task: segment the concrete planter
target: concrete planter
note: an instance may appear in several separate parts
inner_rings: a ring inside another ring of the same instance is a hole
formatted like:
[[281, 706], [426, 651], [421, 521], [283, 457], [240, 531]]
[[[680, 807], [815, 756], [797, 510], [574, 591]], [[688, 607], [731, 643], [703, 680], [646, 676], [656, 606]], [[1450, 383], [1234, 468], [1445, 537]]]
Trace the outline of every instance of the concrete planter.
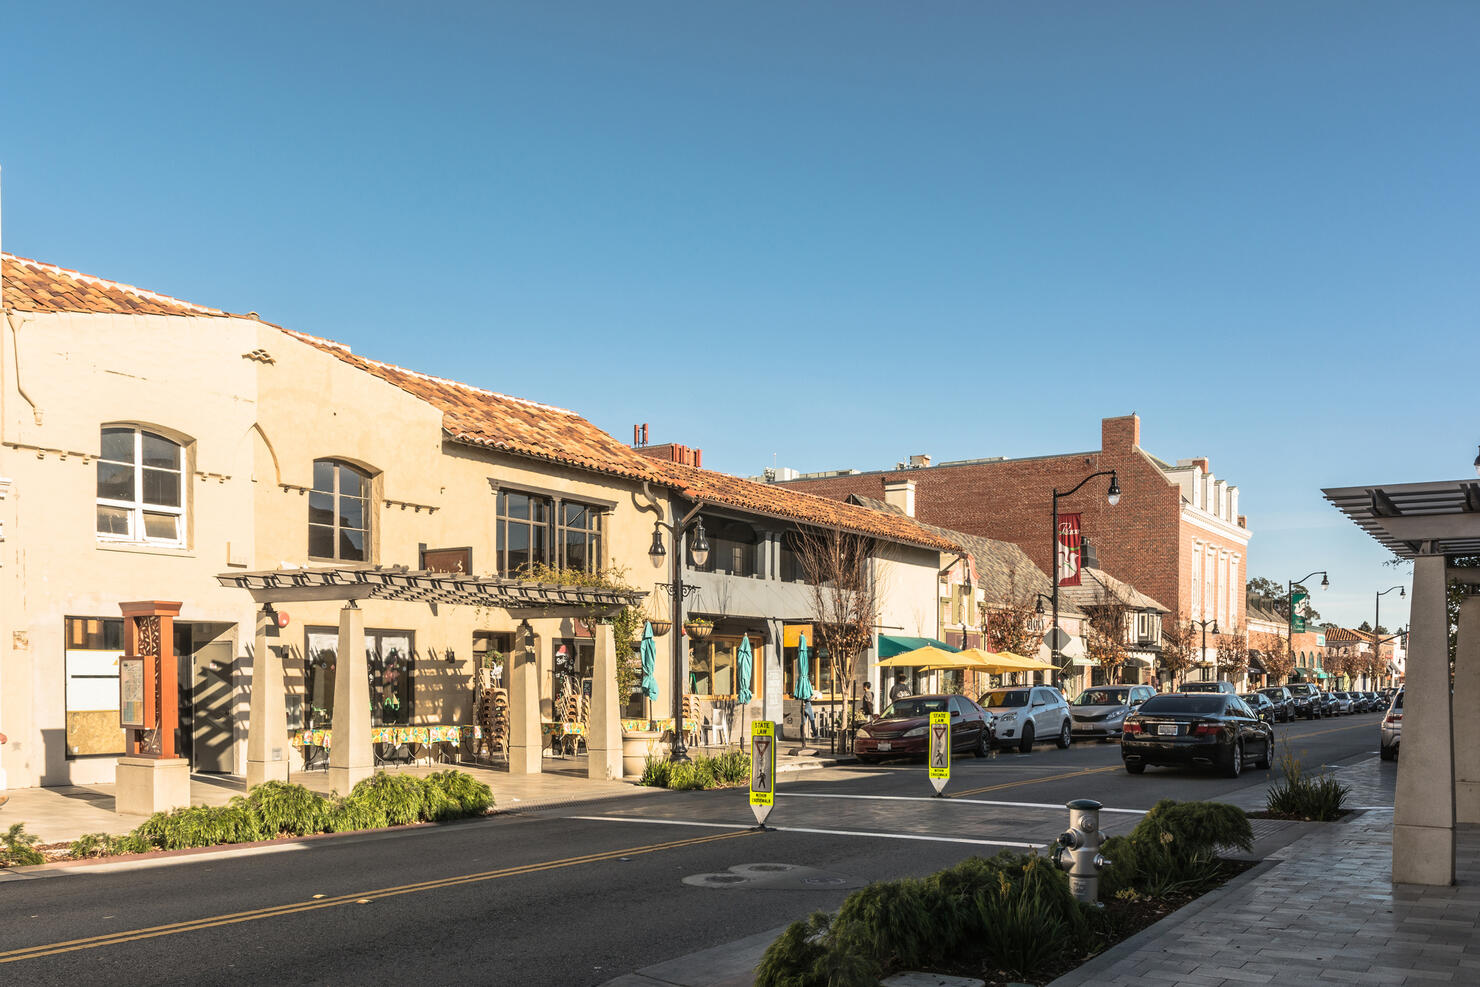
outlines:
[[661, 755], [660, 741], [661, 733], [657, 731], [624, 731], [622, 739], [622, 753], [623, 777], [641, 778], [647, 757]]

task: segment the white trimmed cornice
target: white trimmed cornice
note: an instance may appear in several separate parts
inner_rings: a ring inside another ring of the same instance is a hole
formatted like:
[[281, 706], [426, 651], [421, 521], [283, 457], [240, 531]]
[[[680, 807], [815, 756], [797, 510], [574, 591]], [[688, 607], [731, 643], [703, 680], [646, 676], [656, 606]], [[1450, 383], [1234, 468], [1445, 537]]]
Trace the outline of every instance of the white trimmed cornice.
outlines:
[[1181, 520], [1196, 527], [1238, 542], [1246, 547], [1252, 534], [1248, 529], [1229, 523], [1196, 509], [1189, 509], [1185, 504], [1181, 512]]

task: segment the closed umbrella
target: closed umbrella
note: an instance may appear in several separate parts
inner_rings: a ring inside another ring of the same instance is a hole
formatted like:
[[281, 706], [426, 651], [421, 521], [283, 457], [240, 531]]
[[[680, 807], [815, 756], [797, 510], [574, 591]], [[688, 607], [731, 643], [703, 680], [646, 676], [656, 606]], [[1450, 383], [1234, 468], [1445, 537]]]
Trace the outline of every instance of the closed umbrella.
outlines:
[[813, 693], [809, 678], [809, 656], [807, 642], [805, 634], [800, 634], [799, 639], [797, 660], [798, 664], [798, 679], [794, 691], [794, 697], [800, 700], [809, 700]]
[[736, 698], [742, 709], [742, 724], [739, 733], [740, 741], [744, 743], [744, 734], [746, 710], [746, 706], [753, 698], [751, 683], [753, 672], [753, 651], [747, 632], [742, 638], [737, 655], [737, 669], [739, 681]]
[[[640, 642], [640, 656], [642, 673], [641, 688], [645, 698], [649, 703], [658, 696], [659, 692], [658, 684], [654, 675], [656, 659], [656, 644], [651, 623], [645, 622], [644, 632]], [[651, 708], [649, 704], [649, 716], [651, 721]]]

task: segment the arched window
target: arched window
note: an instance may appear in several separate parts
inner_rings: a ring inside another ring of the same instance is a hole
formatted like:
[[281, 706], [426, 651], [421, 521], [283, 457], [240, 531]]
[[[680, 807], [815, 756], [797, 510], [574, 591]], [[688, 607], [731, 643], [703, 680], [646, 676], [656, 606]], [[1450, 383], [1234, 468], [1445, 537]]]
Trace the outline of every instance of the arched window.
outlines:
[[366, 473], [345, 462], [325, 459], [315, 461], [313, 489], [309, 495], [309, 556], [313, 558], [360, 562], [369, 561], [368, 537], [370, 524], [370, 478]]
[[101, 449], [97, 467], [96, 533], [100, 541], [143, 543], [178, 547], [185, 543], [183, 447], [168, 438], [140, 428], [110, 425], [101, 429]]

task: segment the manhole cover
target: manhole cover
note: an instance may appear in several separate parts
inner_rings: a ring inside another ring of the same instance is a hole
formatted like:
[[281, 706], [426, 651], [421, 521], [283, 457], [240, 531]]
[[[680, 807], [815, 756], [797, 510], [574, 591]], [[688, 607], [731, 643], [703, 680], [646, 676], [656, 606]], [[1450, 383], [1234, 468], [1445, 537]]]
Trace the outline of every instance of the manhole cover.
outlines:
[[708, 883], [723, 884], [738, 883], [746, 880], [745, 876], [732, 874], [715, 874], [708, 875], [703, 879]]

